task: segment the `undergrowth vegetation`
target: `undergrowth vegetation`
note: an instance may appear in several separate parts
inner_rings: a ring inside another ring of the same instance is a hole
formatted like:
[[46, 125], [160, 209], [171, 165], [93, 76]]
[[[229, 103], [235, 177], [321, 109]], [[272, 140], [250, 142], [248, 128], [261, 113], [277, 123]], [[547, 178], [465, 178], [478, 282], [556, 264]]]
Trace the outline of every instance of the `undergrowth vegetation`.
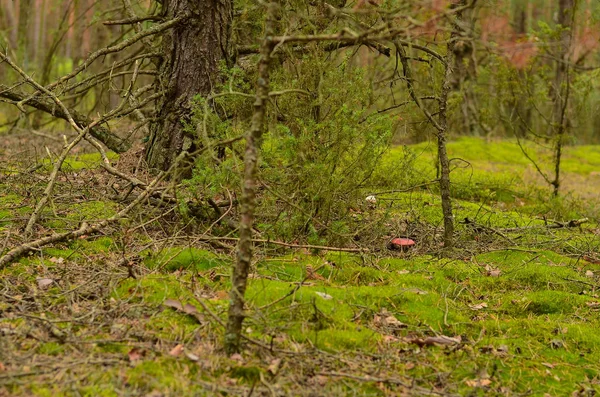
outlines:
[[[318, 166], [329, 154], [313, 150], [299, 123], [297, 134], [281, 129], [266, 138], [261, 178], [264, 182], [257, 229], [262, 239], [247, 293], [246, 347], [242, 354], [226, 357], [220, 347], [229, 299], [232, 252], [226, 224], [210, 223], [223, 240], [209, 240], [202, 233], [208, 221], [196, 219], [190, 209], [183, 213], [188, 223], [185, 235], [176, 231], [178, 212], [155, 219], [162, 211], [134, 215], [144, 222], [120, 221], [111, 231], [43, 249], [1, 270], [0, 390], [7, 395], [216, 395], [246, 395], [254, 393], [277, 395], [513, 395], [592, 395], [599, 386], [599, 264], [600, 240], [597, 203], [588, 198], [598, 192], [592, 183], [580, 184], [571, 196], [551, 200], [514, 142], [462, 138], [448, 145], [453, 162], [453, 189], [458, 242], [453, 250], [441, 250], [442, 217], [435, 183], [435, 151], [426, 143], [383, 150], [367, 136], [360, 136], [364, 146], [342, 147], [336, 171]], [[66, 170], [59, 184], [80, 194], [55, 199], [41, 217], [40, 227], [66, 231], [81, 222], [112, 216], [120, 205], [102, 198], [110, 184], [99, 170]], [[8, 171], [0, 184], [0, 229], [7, 234], [15, 230], [34, 204], [24, 191], [6, 183], [24, 177]], [[363, 254], [309, 250], [290, 251], [267, 243], [269, 238], [291, 242], [304, 227], [308, 242], [335, 243], [338, 236], [349, 236], [356, 246], [370, 248]], [[578, 147], [568, 148], [564, 159], [568, 175], [592, 178], [599, 160], [592, 156], [580, 162]], [[229, 182], [225, 166], [219, 174], [194, 174], [196, 179], [218, 200]], [[369, 155], [371, 178], [345, 178], [362, 152]], [[414, 237], [417, 246], [408, 252], [387, 251], [386, 244], [394, 236]], [[295, 196], [276, 181], [292, 177], [307, 195]], [[319, 187], [333, 188], [335, 195], [319, 202]], [[301, 166], [306, 160], [292, 152], [305, 150], [315, 168]], [[323, 136], [336, 137], [324, 121], [320, 126]], [[183, 185], [182, 197], [194, 197], [190, 185]], [[589, 221], [573, 228], [566, 223], [586, 217]], [[376, 203], [364, 202], [367, 195], [376, 195]], [[83, 181], [77, 182], [73, 173], [83, 173]], [[364, 117], [342, 112], [339, 117]], [[78, 158], [95, 161], [92, 155]]]

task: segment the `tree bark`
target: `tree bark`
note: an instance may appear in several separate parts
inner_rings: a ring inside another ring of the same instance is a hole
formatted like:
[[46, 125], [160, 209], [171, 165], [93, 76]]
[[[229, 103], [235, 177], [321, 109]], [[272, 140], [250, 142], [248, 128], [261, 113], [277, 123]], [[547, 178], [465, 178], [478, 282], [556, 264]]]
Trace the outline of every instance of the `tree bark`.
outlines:
[[228, 61], [228, 53], [233, 6], [231, 0], [207, 0], [203, 1], [185, 0], [164, 0], [163, 5], [163, 13], [166, 18], [187, 17], [186, 22], [165, 33], [162, 44], [165, 57], [159, 66], [159, 75], [156, 82], [157, 90], [166, 90], [166, 93], [157, 105], [157, 121], [151, 124], [146, 150], [146, 158], [150, 169], [167, 170], [180, 152], [194, 150], [194, 137], [185, 132], [184, 123], [189, 120], [191, 113], [191, 101], [197, 95], [208, 95], [217, 83], [222, 60]]
[[574, 17], [576, 4], [576, 0], [559, 0], [559, 9], [557, 22], [562, 30], [558, 47], [559, 51], [556, 57], [556, 71], [553, 92], [553, 113], [552, 128], [555, 132], [554, 178], [552, 182], [553, 190], [553, 196], [558, 196], [561, 182], [560, 180], [561, 162], [564, 137], [567, 132], [567, 119], [566, 115], [570, 90], [569, 68], [570, 66], [570, 54]]
[[227, 328], [225, 338], [225, 348], [228, 354], [239, 353], [243, 319], [245, 318], [244, 312], [245, 302], [244, 298], [247, 285], [247, 281], [252, 259], [252, 231], [256, 201], [257, 172], [258, 154], [259, 143], [262, 137], [266, 115], [266, 109], [269, 97], [269, 70], [271, 54], [274, 47], [274, 42], [270, 40], [274, 33], [274, 26], [277, 9], [277, 3], [270, 3], [268, 7], [264, 38], [261, 47], [254, 109], [250, 129], [246, 137], [246, 147], [244, 157], [244, 176], [241, 203], [241, 218], [240, 222], [236, 264], [233, 270]]
[[28, 31], [30, 15], [32, 11], [31, 0], [20, 0], [19, 7], [18, 39], [18, 50], [22, 56], [21, 63], [24, 69], [28, 71], [29, 65], [29, 52], [28, 43], [30, 43], [29, 38]]
[[[455, 64], [456, 48], [456, 42], [459, 37], [460, 27], [459, 25], [462, 21], [462, 11], [456, 14], [456, 19], [447, 46], [447, 51], [445, 59], [445, 75], [440, 95], [437, 136], [438, 157], [440, 169], [439, 183], [442, 205], [442, 209], [444, 225], [444, 248], [452, 247], [454, 240], [454, 219], [451, 199], [450, 184], [450, 164], [447, 152], [446, 144], [448, 131], [447, 118], [447, 110], [448, 96], [452, 88], [453, 72], [453, 65]], [[466, 0], [458, 0], [453, 5], [457, 7], [462, 7], [466, 5]]]

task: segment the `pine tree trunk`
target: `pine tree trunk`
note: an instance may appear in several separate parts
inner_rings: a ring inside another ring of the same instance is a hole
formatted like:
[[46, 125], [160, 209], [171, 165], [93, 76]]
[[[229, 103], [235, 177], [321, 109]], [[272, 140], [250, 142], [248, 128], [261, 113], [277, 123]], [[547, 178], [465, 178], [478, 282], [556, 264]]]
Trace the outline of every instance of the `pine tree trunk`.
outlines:
[[160, 72], [156, 82], [156, 89], [166, 93], [157, 104], [156, 121], [151, 124], [146, 150], [146, 158], [150, 168], [158, 170], [167, 170], [180, 152], [194, 150], [194, 137], [184, 132], [184, 122], [190, 119], [192, 99], [197, 95], [207, 95], [212, 91], [218, 81], [220, 62], [227, 59], [232, 11], [232, 0], [207, 0], [203, 1], [185, 0], [163, 0], [163, 12], [166, 18], [187, 17], [186, 21], [164, 35], [162, 44], [164, 57], [159, 67]]

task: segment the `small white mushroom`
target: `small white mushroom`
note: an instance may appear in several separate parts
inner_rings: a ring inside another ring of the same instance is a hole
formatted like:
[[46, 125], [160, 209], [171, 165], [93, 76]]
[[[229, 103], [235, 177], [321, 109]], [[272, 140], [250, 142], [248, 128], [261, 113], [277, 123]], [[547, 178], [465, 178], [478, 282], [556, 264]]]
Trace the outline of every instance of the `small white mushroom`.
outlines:
[[375, 196], [371, 195], [370, 195], [366, 197], [365, 201], [370, 204], [376, 204], [377, 200]]

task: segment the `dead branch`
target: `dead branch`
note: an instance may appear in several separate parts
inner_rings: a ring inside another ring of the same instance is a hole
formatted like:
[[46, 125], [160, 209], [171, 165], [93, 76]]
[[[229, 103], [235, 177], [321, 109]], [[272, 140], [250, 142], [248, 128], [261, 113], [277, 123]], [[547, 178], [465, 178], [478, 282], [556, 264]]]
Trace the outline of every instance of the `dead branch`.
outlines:
[[111, 223], [117, 221], [125, 216], [134, 208], [151, 194], [154, 190], [154, 186], [164, 178], [165, 173], [161, 173], [150, 183], [143, 193], [136, 198], [133, 202], [113, 216], [93, 225], [89, 225], [84, 222], [79, 229], [59, 234], [56, 234], [22, 244], [12, 249], [0, 258], [0, 269], [28, 253], [50, 244], [74, 239], [97, 232]]
[[[351, 248], [339, 247], [327, 246], [311, 245], [288, 243], [280, 241], [264, 239], [252, 239], [251, 242], [255, 243], [266, 244], [270, 244], [277, 245], [289, 248], [298, 249], [310, 249], [328, 251], [344, 252], [357, 253], [366, 253], [371, 251], [366, 248]], [[207, 236], [203, 237], [198, 237], [197, 240], [210, 242], [211, 241], [227, 241], [238, 242], [240, 238], [230, 237], [218, 237]]]
[[517, 232], [530, 230], [543, 229], [554, 229], [571, 228], [578, 227], [590, 221], [588, 218], [583, 218], [581, 219], [575, 219], [564, 222], [556, 221], [552, 221], [552, 224], [548, 224], [540, 226], [532, 226], [512, 228], [499, 229], [505, 232]]
[[[55, 185], [56, 179], [64, 161], [70, 152], [85, 136], [94, 125], [104, 122], [120, 113], [131, 95], [139, 72], [139, 62], [135, 61], [135, 69], [124, 99], [118, 107], [112, 110], [99, 119], [93, 122], [83, 129], [75, 122], [69, 111], [60, 99], [52, 92], [38, 83], [9, 59], [6, 55], [0, 52], [0, 57], [28, 83], [40, 92], [42, 92], [51, 98], [55, 105], [62, 110], [65, 115], [67, 120], [72, 127], [78, 134], [69, 144], [64, 147], [58, 159], [55, 163], [48, 182], [42, 197], [33, 211], [25, 229], [25, 234], [30, 234], [42, 211], [49, 199]], [[16, 104], [19, 109], [23, 110], [21, 102]]]
[[[45, 98], [39, 97], [29, 99], [26, 103], [29, 106], [47, 113], [55, 117], [67, 120], [69, 114], [77, 125], [82, 129], [88, 128], [93, 122], [84, 115], [69, 108], [66, 113], [62, 108], [58, 107], [51, 101]], [[88, 130], [92, 136], [100, 141], [110, 149], [118, 153], [122, 153], [128, 150], [132, 146], [130, 142], [114, 134], [106, 127], [99, 125], [95, 125]], [[14, 102], [14, 104], [21, 103], [30, 96], [22, 92], [15, 90], [0, 84], [0, 98], [4, 98]]]
[[79, 229], [59, 234], [52, 235], [29, 242], [24, 243], [12, 249], [0, 258], [0, 269], [1, 269], [17, 259], [30, 252], [50, 244], [74, 239], [97, 232], [114, 222], [124, 217], [134, 208], [144, 200], [150, 197], [155, 192], [155, 186], [159, 183], [171, 172], [176, 169], [184, 158], [189, 155], [187, 152], [182, 152], [175, 160], [168, 171], [159, 173], [147, 186], [145, 190], [132, 202], [116, 214], [91, 226], [84, 222]]
[[141, 22], [150, 21], [162, 21], [165, 19], [164, 18], [154, 15], [150, 15], [152, 16], [138, 17], [132, 17], [124, 19], [118, 20], [112, 20], [104, 21], [103, 24], [108, 26], [115, 25], [121, 25], [136, 24]]
[[[80, 73], [85, 70], [97, 59], [108, 54], [118, 52], [132, 45], [146, 37], [161, 33], [176, 26], [187, 19], [184, 17], [178, 17], [135, 34], [129, 38], [117, 44], [97, 50], [93, 53], [69, 74], [63, 76], [46, 87], [48, 89], [52, 89], [62, 84], [76, 76]], [[26, 98], [23, 102], [24, 103], [32, 99], [39, 94], [36, 93], [31, 96]]]

